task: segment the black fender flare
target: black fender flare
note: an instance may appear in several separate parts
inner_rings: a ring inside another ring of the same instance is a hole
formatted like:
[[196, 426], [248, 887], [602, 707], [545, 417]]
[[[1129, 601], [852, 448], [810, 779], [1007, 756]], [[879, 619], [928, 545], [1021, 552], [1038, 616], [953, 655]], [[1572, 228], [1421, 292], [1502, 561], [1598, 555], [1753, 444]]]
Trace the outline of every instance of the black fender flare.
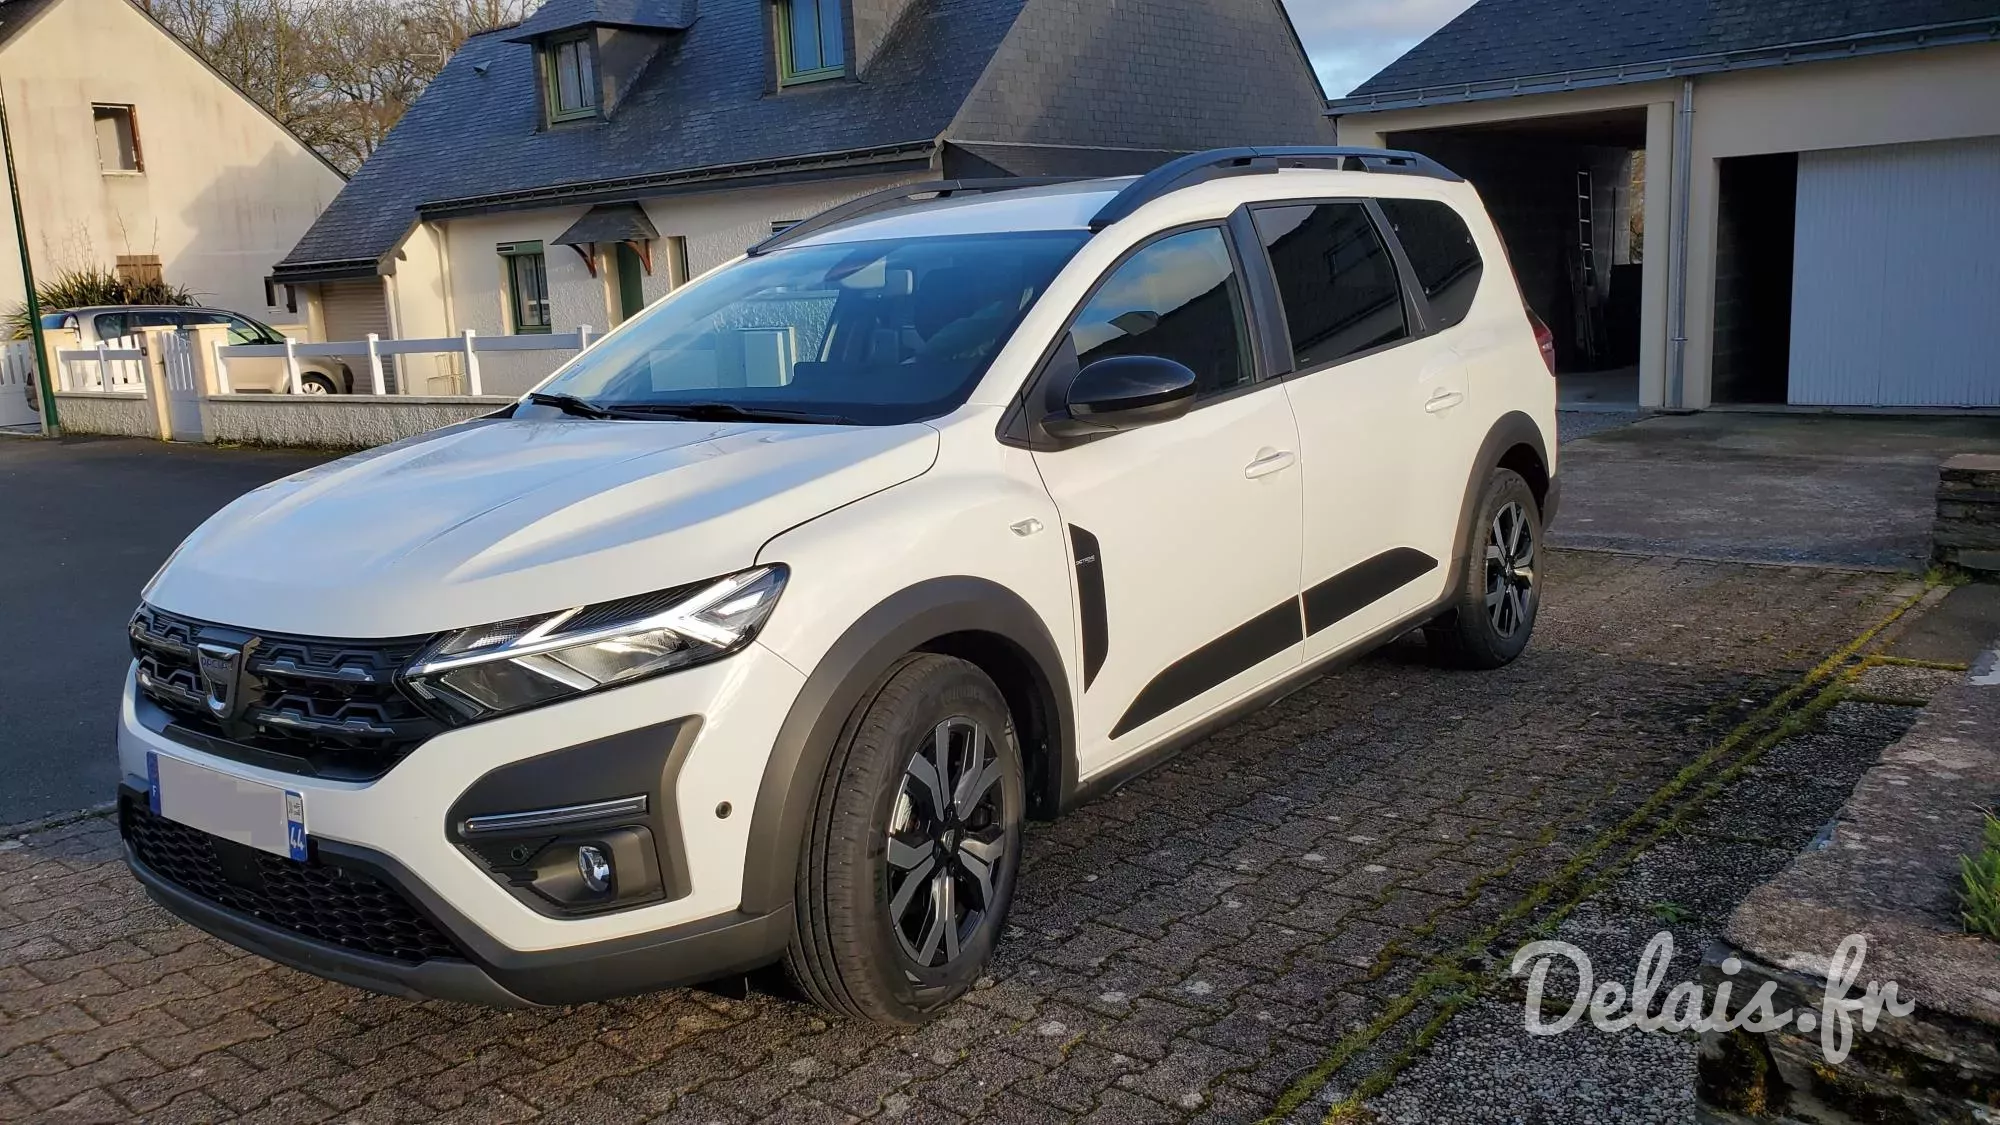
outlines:
[[1539, 425], [1526, 412], [1512, 411], [1500, 417], [1489, 430], [1479, 449], [1466, 485], [1450, 561], [1447, 594], [1458, 589], [1465, 579], [1467, 545], [1477, 530], [1473, 526], [1487, 480], [1509, 450], [1524, 444], [1533, 450], [1549, 479], [1548, 502], [1544, 504], [1544, 525], [1554, 516], [1554, 502], [1558, 495], [1556, 479], [1545, 438]]
[[1055, 642], [1037, 613], [1017, 593], [989, 580], [965, 575], [929, 579], [892, 595], [866, 612], [845, 631], [811, 672], [781, 726], [764, 769], [752, 817], [745, 860], [741, 910], [758, 915], [792, 903], [799, 853], [833, 749], [850, 714], [877, 688], [887, 670], [902, 657], [948, 635], [978, 631], [1005, 639], [1025, 656], [1039, 692], [1050, 705], [1050, 782], [1068, 794], [1076, 783], [1075, 722], [1067, 672]]

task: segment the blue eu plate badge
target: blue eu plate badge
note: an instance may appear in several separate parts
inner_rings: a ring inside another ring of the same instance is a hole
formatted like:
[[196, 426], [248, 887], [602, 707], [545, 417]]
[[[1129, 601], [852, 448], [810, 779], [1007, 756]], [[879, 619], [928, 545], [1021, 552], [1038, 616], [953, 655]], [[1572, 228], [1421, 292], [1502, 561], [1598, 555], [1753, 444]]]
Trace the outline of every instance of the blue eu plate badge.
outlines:
[[289, 790], [284, 794], [287, 820], [287, 836], [290, 858], [303, 863], [308, 857], [303, 794]]

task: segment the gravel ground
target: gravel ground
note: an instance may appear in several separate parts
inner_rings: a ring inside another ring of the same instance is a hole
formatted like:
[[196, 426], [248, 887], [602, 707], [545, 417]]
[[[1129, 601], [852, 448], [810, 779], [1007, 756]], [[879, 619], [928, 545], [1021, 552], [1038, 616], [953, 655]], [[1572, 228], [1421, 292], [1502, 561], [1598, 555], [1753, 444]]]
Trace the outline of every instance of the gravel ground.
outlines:
[[1645, 415], [1639, 412], [1559, 411], [1558, 416], [1559, 441], [1564, 444], [1602, 432], [1632, 424], [1643, 419]]

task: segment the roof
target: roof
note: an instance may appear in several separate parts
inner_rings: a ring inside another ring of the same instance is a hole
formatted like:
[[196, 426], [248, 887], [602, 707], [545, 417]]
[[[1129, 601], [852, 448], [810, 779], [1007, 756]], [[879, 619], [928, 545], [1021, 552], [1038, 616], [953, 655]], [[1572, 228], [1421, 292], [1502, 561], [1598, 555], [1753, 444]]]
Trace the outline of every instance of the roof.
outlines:
[[1731, 61], [1761, 54], [1776, 64], [1811, 60], [1817, 47], [1845, 55], [1864, 48], [1899, 49], [1938, 45], [1960, 38], [2000, 38], [2000, 0], [1481, 0], [1333, 106], [1339, 112], [1415, 103], [1408, 95], [1422, 90], [1425, 104], [1574, 87], [1577, 83], [1523, 81], [1604, 72], [1605, 84], [1727, 68]]
[[0, 0], [0, 43], [4, 43], [33, 21], [35, 17], [58, 0]]
[[980, 194], [966, 194], [900, 206], [836, 225], [800, 240], [793, 245], [806, 246], [934, 236], [1080, 230], [1089, 231], [1093, 216], [1132, 180], [1128, 178], [1088, 180]]
[[693, 25], [697, 14], [697, 0], [583, 0], [579, 3], [548, 3], [537, 9], [514, 29], [510, 41], [525, 42], [562, 31], [593, 26], [642, 29], [664, 32], [684, 31]]
[[649, 241], [659, 237], [659, 231], [641, 205], [631, 202], [595, 205], [553, 241], [557, 245], [577, 246], [603, 242]]
[[[429, 207], [456, 203], [459, 212], [508, 206], [615, 201], [589, 197], [589, 191], [617, 191], [623, 199], [659, 193], [664, 185], [811, 165], [865, 167], [902, 155], [927, 160], [1021, 10], [1024, 0], [914, 0], [861, 81], [838, 80], [770, 92], [769, 0], [701, 0], [699, 17], [685, 32], [669, 37], [608, 120], [544, 129], [532, 47], [513, 41], [520, 28], [474, 37], [457, 53], [275, 271], [281, 279], [301, 280], [342, 270], [367, 274]], [[536, 18], [569, 19], [564, 13], [632, 0], [548, 0]]]

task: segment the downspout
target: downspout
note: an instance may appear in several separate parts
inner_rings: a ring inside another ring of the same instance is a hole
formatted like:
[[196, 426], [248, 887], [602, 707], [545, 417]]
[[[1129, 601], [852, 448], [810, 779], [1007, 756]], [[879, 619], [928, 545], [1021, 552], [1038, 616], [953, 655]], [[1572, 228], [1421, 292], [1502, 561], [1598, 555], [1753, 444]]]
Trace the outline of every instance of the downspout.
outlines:
[[48, 359], [36, 281], [33, 272], [29, 243], [18, 185], [16, 167], [4, 101], [4, 94], [0, 94], [0, 149], [4, 149], [4, 158], [26, 299], [27, 312], [34, 349], [38, 384], [41, 398], [43, 431], [46, 436], [55, 437], [61, 434], [54, 389], [54, 375]]
[[1692, 169], [1692, 141], [1695, 80], [1690, 77], [1684, 79], [1677, 119], [1673, 153], [1675, 194], [1673, 244], [1670, 266], [1669, 293], [1671, 330], [1668, 381], [1665, 406], [1671, 410], [1684, 409], [1687, 338], [1688, 275], [1689, 271]]

